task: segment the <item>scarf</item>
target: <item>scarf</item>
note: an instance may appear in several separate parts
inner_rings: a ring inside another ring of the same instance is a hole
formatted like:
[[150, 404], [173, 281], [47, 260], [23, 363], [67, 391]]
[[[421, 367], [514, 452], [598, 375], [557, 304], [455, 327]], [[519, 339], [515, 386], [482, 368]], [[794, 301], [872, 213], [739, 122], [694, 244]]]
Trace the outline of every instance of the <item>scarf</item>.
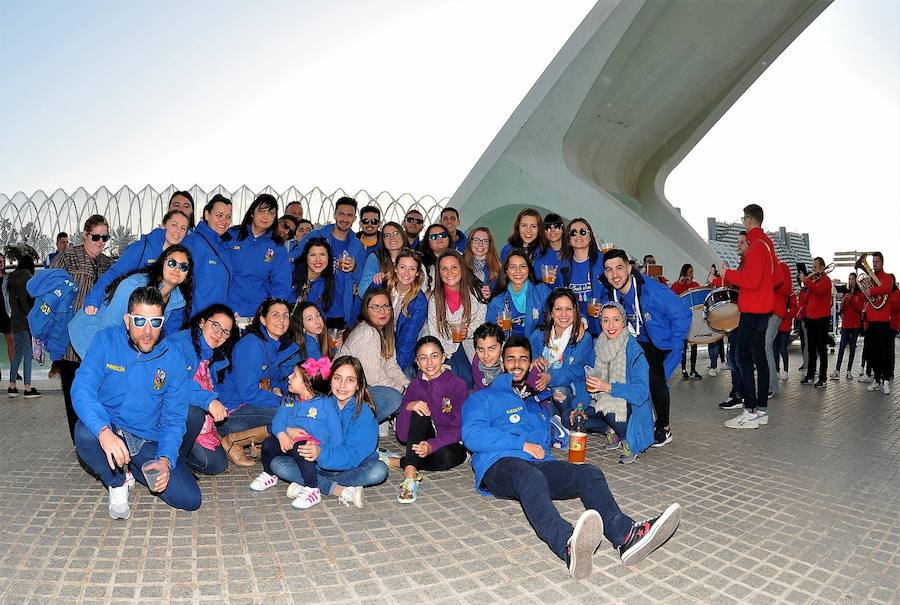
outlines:
[[[629, 333], [623, 330], [618, 337], [611, 340], [602, 331], [595, 344], [596, 361], [593, 375], [611, 384], [627, 382], [626, 369], [627, 362], [626, 347], [629, 340]], [[597, 413], [612, 414], [616, 422], [627, 422], [627, 401], [619, 397], [614, 397], [608, 393], [592, 393], [591, 398], [591, 405]]]
[[502, 370], [502, 363], [497, 363], [496, 365], [489, 367], [484, 365], [479, 358], [478, 363], [478, 369], [483, 373], [482, 384], [488, 387]]
[[559, 338], [554, 338], [555, 330], [551, 325], [550, 337], [545, 349], [549, 368], [556, 369], [562, 365], [564, 352], [570, 341], [572, 332], [572, 327], [570, 324], [563, 332]]
[[472, 268], [474, 275], [481, 280], [483, 284], [487, 284], [488, 280], [487, 261], [486, 259], [480, 260], [476, 258], [472, 258]]
[[444, 290], [445, 298], [447, 306], [451, 313], [455, 313], [462, 306], [461, 293], [460, 291], [453, 291], [445, 285]]
[[527, 305], [527, 296], [530, 284], [526, 281], [518, 293], [514, 292], [511, 284], [507, 287], [511, 301], [515, 308], [520, 313], [524, 313], [528, 310]]
[[[207, 450], [214, 451], [220, 442], [212, 416], [208, 412], [205, 416], [204, 423], [195, 441]], [[211, 379], [210, 368], [210, 360], [201, 360], [193, 378], [196, 383], [205, 391], [209, 392], [214, 390], [214, 386]]]

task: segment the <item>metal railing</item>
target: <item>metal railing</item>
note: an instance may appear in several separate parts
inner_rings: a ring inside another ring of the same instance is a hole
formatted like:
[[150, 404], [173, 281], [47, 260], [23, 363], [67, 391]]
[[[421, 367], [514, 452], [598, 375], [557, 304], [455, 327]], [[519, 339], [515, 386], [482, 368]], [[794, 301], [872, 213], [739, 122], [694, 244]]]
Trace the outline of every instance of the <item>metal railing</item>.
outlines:
[[[0, 250], [11, 244], [28, 243], [43, 257], [55, 248], [55, 234], [66, 231], [76, 242], [85, 220], [93, 214], [104, 214], [110, 225], [111, 239], [108, 248], [109, 253], [116, 254], [136, 238], [158, 226], [173, 192], [179, 189], [173, 185], [159, 191], [148, 185], [136, 193], [125, 185], [114, 193], [102, 185], [93, 195], [80, 187], [70, 194], [58, 188], [51, 196], [40, 190], [29, 196], [22, 192], [9, 196], [0, 192]], [[188, 189], [194, 199], [196, 220], [200, 220], [202, 209], [210, 197], [219, 193], [231, 199], [234, 205], [233, 220], [237, 225], [255, 197], [261, 193], [269, 193], [279, 200], [281, 212], [289, 202], [300, 201], [304, 210], [304, 216], [317, 225], [331, 222], [335, 200], [346, 195], [356, 198], [360, 208], [370, 204], [379, 207], [384, 221], [401, 221], [408, 210], [414, 208], [422, 212], [427, 224], [438, 221], [442, 209], [450, 198], [427, 195], [417, 198], [407, 192], [397, 197], [387, 192], [372, 195], [364, 189], [352, 194], [340, 188], [329, 194], [317, 187], [305, 193], [293, 186], [281, 193], [268, 186], [256, 192], [245, 185], [232, 192], [220, 185], [206, 192], [196, 185]]]

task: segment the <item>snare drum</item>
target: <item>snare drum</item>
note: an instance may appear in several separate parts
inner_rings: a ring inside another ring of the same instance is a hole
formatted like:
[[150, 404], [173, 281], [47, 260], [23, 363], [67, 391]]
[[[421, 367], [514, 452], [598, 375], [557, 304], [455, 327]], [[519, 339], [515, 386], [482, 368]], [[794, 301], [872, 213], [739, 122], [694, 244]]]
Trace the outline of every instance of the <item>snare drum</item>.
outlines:
[[692, 319], [690, 328], [685, 340], [693, 344], [709, 344], [721, 340], [725, 335], [714, 330], [709, 326], [704, 317], [705, 308], [704, 303], [707, 297], [713, 290], [714, 288], [706, 287], [692, 289], [679, 296], [692, 311]]
[[738, 298], [738, 291], [732, 288], [723, 287], [714, 289], [709, 293], [704, 302], [704, 316], [706, 321], [713, 330], [724, 333], [732, 331], [739, 325], [740, 313], [737, 302]]

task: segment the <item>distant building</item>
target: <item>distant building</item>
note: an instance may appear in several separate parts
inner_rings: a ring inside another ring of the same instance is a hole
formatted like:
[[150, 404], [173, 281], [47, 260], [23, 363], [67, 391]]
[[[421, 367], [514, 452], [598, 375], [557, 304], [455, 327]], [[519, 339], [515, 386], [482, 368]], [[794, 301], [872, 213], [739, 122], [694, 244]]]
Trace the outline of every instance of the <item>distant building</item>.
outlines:
[[[787, 231], [786, 227], [779, 227], [778, 231], [766, 231], [775, 246], [775, 252], [780, 260], [787, 263], [791, 270], [792, 276], [796, 285], [797, 263], [805, 263], [807, 270], [812, 270], [812, 261], [808, 233], [799, 233]], [[713, 218], [707, 218], [708, 242], [712, 250], [731, 267], [736, 267], [739, 262], [739, 258], [737, 254], [737, 246], [739, 234], [744, 228], [742, 224], [721, 222]]]

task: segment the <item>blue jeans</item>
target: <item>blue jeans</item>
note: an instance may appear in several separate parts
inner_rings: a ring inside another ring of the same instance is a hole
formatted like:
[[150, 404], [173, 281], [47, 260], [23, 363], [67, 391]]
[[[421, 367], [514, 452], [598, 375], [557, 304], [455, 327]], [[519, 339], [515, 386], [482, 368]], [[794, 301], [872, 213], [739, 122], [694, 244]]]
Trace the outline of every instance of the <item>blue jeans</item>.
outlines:
[[227, 469], [228, 461], [223, 448], [219, 445], [212, 451], [205, 448], [195, 442], [205, 423], [207, 411], [197, 406], [191, 405], [188, 408], [188, 414], [185, 433], [180, 450], [180, 457], [195, 470], [204, 474], [211, 475], [222, 473]]
[[11, 361], [10, 376], [10, 383], [14, 385], [20, 363], [23, 365], [23, 372], [24, 384], [31, 385], [32, 363], [32, 356], [33, 352], [32, 348], [31, 335], [28, 330], [18, 331], [13, 333], [13, 339], [15, 352]]
[[721, 348], [724, 344], [724, 339], [722, 340], [708, 344], [707, 346], [710, 364], [710, 369], [717, 369], [718, 365], [718, 361]]
[[731, 369], [731, 374], [732, 386], [730, 396], [736, 399], [742, 399], [744, 396], [744, 391], [741, 374], [737, 365], [737, 351], [740, 347], [741, 337], [740, 325], [727, 335], [728, 340], [727, 355], [728, 362]]
[[465, 381], [467, 389], [471, 391], [473, 384], [471, 359], [467, 358], [464, 348], [461, 344], [449, 359], [448, 362], [452, 372], [457, 376]]
[[[98, 475], [103, 484], [108, 487], [121, 487], [125, 482], [124, 470], [111, 470], [106, 455], [100, 445], [99, 439], [79, 420], [75, 427], [75, 441], [76, 451], [80, 459]], [[174, 508], [191, 511], [199, 509], [202, 502], [200, 490], [190, 470], [180, 456], [175, 467], [170, 473], [170, 478], [166, 489], [157, 495], [165, 502]], [[131, 456], [131, 461], [128, 466], [138, 482], [147, 485], [146, 480], [141, 470], [142, 464], [157, 458], [157, 442], [145, 441], [137, 453]]]
[[[860, 333], [860, 328], [842, 328], [836, 367], [836, 371], [840, 372], [845, 348], [849, 345], [850, 350], [847, 368], [847, 373], [851, 372], [855, 355], [857, 340]], [[18, 355], [18, 343], [16, 345], [17, 357]], [[15, 372], [15, 365], [12, 371]]]
[[[355, 468], [341, 471], [333, 471], [317, 468], [317, 482], [322, 493], [333, 495], [335, 485], [344, 487], [357, 486], [366, 487], [382, 483], [388, 478], [388, 468], [374, 453]], [[275, 456], [270, 463], [273, 472], [281, 479], [289, 482], [302, 483], [302, 477], [299, 469], [293, 458], [287, 455]]]
[[562, 518], [552, 501], [579, 497], [586, 509], [594, 509], [600, 514], [604, 525], [604, 536], [616, 547], [622, 544], [634, 525], [634, 521], [620, 510], [600, 469], [589, 464], [579, 465], [557, 460], [542, 462], [510, 457], [505, 457], [494, 463], [484, 474], [482, 486], [498, 498], [518, 501], [534, 531], [561, 560], [568, 561], [567, 543], [573, 532], [573, 526]]
[[778, 392], [779, 388], [779, 380], [775, 357], [776, 353], [774, 343], [778, 333], [782, 318], [772, 313], [768, 321], [765, 339], [765, 350], [769, 373], [769, 383], [768, 387], [770, 392]]
[[791, 333], [789, 332], [779, 332], [776, 337], [774, 346], [775, 350], [775, 363], [776, 371], [780, 372], [783, 368], [783, 371], [787, 372], [789, 368], [789, 358], [788, 349], [790, 342], [790, 337]]
[[[758, 408], [767, 409], [767, 403], [769, 383], [769, 369], [766, 354], [766, 347], [765, 343], [770, 314], [741, 313], [739, 322], [740, 338], [736, 359], [741, 377], [741, 383], [745, 386], [744, 393], [744, 405], [745, 409], [754, 411]], [[754, 368], [756, 372], [754, 377]]]
[[402, 403], [402, 394], [397, 390], [391, 387], [379, 385], [375, 386], [369, 385], [369, 391], [375, 404], [375, 411], [376, 421], [380, 423], [388, 419], [396, 413]]
[[261, 426], [265, 426], [271, 435], [271, 423], [278, 409], [277, 407], [265, 407], [250, 405], [242, 405], [233, 411], [224, 422], [217, 427], [218, 434], [223, 437], [231, 433], [242, 431]]
[[604, 414], [596, 412], [590, 405], [584, 410], [588, 417], [585, 426], [588, 432], [593, 433], [606, 433], [610, 430], [614, 431], [622, 441], [626, 441], [627, 421], [616, 421], [614, 414], [610, 413]]

